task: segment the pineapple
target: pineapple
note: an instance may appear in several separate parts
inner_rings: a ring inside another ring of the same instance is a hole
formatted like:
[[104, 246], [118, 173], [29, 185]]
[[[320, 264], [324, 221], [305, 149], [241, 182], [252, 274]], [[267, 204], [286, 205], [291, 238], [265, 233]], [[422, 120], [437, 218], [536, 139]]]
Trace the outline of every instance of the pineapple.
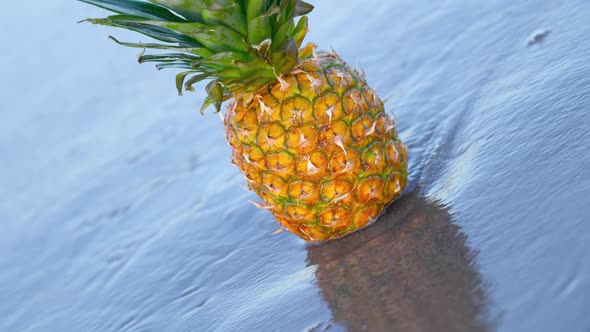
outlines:
[[407, 182], [407, 148], [398, 138], [394, 121], [386, 113], [382, 102], [368, 85], [364, 76], [346, 64], [337, 54], [318, 50], [313, 43], [301, 46], [308, 29], [306, 16], [314, 7], [300, 0], [79, 0], [118, 13], [109, 17], [84, 20], [92, 23], [134, 30], [162, 43], [128, 43], [109, 37], [124, 46], [146, 49], [170, 50], [172, 53], [140, 54], [139, 62], [157, 62], [157, 68], [177, 68], [183, 70], [177, 76], [176, 83], [179, 94], [185, 90], [194, 91], [193, 84], [202, 81], [208, 81], [205, 89], [207, 93], [201, 112], [211, 105], [220, 113], [223, 102], [228, 102], [224, 118], [226, 137], [232, 149], [232, 161], [243, 173], [249, 186], [262, 200], [258, 207], [269, 210], [283, 227], [307, 241], [321, 241], [341, 237], [373, 222], [390, 202], [400, 195]]

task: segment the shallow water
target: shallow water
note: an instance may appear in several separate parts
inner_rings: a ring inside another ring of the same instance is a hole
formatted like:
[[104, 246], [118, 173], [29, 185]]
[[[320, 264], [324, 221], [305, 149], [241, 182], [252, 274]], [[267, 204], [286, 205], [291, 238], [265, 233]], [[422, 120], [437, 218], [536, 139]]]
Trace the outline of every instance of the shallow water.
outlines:
[[[101, 10], [64, 0], [30, 4], [10, 2], [2, 13], [4, 43], [1, 96], [4, 106], [0, 116], [0, 148], [2, 155], [0, 185], [0, 331], [385, 331], [393, 329], [412, 331], [557, 331], [588, 331], [590, 327], [590, 259], [588, 254], [590, 195], [590, 3], [586, 1], [400, 1], [343, 1], [317, 4], [308, 38], [324, 48], [334, 47], [352, 65], [363, 67], [370, 81], [397, 116], [400, 135], [409, 145], [411, 182], [405, 196], [390, 207], [377, 224], [342, 240], [321, 245], [308, 245], [286, 232], [271, 236], [278, 227], [269, 214], [247, 203], [257, 197], [240, 189], [244, 181], [238, 171], [229, 165], [229, 148], [224, 141], [221, 121], [215, 116], [198, 116], [201, 94], [176, 97], [172, 72], [154, 72], [153, 67], [134, 63], [135, 50], [121, 49], [105, 39], [109, 33], [133, 42], [141, 38], [129, 33], [74, 23], [81, 18], [101, 15]], [[8, 12], [31, 13], [16, 17]]]

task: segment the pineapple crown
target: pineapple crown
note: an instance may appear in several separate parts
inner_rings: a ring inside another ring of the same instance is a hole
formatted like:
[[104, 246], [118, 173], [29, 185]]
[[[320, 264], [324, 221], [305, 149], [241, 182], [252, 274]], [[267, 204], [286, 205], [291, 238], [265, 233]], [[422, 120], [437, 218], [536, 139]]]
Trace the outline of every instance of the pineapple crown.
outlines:
[[[314, 6], [300, 0], [96, 0], [78, 0], [117, 13], [105, 18], [95, 18], [82, 21], [136, 31], [163, 43], [138, 43], [122, 42], [109, 35], [113, 41], [124, 46], [143, 49], [138, 59], [140, 63], [156, 61], [158, 69], [177, 68], [185, 70], [176, 76], [176, 84], [179, 94], [184, 90], [194, 91], [193, 84], [205, 80], [210, 80], [205, 89], [208, 95], [201, 109], [201, 113], [212, 104], [219, 112], [222, 102], [234, 96], [250, 94], [274, 81], [281, 80], [281, 76], [293, 70], [299, 63], [298, 53], [307, 31], [307, 17], [303, 16], [296, 23], [295, 18], [311, 12]], [[146, 49], [169, 50], [174, 53], [145, 54]]]

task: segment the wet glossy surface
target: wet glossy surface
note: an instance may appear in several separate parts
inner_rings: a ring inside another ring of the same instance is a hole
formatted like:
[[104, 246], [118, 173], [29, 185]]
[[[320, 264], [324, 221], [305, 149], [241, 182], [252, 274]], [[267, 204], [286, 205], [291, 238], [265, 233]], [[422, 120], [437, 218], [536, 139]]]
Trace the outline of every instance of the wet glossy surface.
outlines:
[[[131, 41], [142, 39], [129, 33], [73, 23], [80, 19], [102, 13], [87, 6], [64, 0], [31, 4], [10, 2], [2, 13], [4, 43], [1, 96], [4, 106], [0, 116], [0, 148], [2, 155], [0, 178], [0, 331], [274, 331], [409, 330], [587, 331], [590, 327], [590, 260], [588, 256], [590, 173], [590, 4], [586, 1], [420, 1], [344, 1], [319, 4], [311, 19], [310, 39], [324, 48], [334, 47], [350, 64], [362, 66], [373, 86], [396, 113], [400, 135], [410, 148], [411, 185], [405, 197], [396, 203], [376, 225], [340, 241], [309, 246], [290, 234], [271, 235], [277, 228], [270, 215], [246, 202], [257, 198], [241, 189], [244, 179], [228, 162], [230, 155], [218, 116], [199, 117], [199, 95], [175, 96], [172, 72], [157, 72], [149, 65], [139, 66], [132, 60], [137, 51], [119, 48], [105, 39], [109, 33]], [[8, 11], [31, 13], [17, 18]]]

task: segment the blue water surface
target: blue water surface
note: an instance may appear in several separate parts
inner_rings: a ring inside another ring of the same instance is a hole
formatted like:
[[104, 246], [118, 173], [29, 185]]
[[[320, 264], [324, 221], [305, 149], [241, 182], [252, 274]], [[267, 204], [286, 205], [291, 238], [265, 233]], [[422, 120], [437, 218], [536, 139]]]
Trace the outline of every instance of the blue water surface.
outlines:
[[257, 197], [241, 188], [245, 182], [237, 169], [229, 165], [230, 150], [224, 139], [223, 124], [216, 115], [201, 117], [198, 112], [203, 92], [177, 97], [172, 72], [156, 72], [152, 66], [136, 64], [137, 50], [124, 49], [107, 40], [109, 33], [133, 43], [147, 39], [129, 32], [76, 23], [83, 18], [103, 16], [105, 12], [77, 1], [7, 2], [0, 13], [3, 40], [0, 127], [0, 331], [462, 331], [590, 331], [590, 223], [590, 2], [583, 0], [476, 1], [472, 0], [315, 1], [308, 38], [324, 49], [334, 48], [353, 66], [363, 68], [370, 83], [396, 115], [400, 137], [409, 145], [411, 182], [406, 194], [375, 224], [342, 240], [322, 245], [308, 245], [289, 233], [272, 234], [278, 227], [271, 215], [247, 203]]

